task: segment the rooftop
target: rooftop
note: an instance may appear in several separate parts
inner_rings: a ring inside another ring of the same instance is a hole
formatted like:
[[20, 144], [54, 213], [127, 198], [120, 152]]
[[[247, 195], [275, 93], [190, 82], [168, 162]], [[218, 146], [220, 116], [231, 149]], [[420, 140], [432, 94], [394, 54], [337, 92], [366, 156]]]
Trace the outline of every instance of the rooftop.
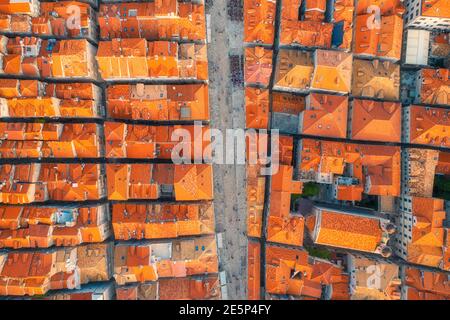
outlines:
[[408, 107], [409, 115], [408, 114], [409, 122], [409, 138], [407, 141], [411, 143], [418, 144], [446, 147], [450, 147], [450, 141], [448, 133], [450, 129], [450, 111], [445, 109], [416, 106], [416, 105]]
[[206, 36], [205, 17], [205, 10], [203, 1], [190, 1], [171, 0], [167, 1], [160, 1], [137, 3], [104, 3], [100, 5], [98, 21], [100, 29], [100, 36], [102, 39], [125, 38], [141, 38], [149, 40], [191, 40], [189, 41], [205, 40]]
[[114, 247], [114, 277], [118, 285], [123, 285], [127, 283], [151, 281], [155, 281], [161, 278], [183, 277], [197, 275], [204, 275], [218, 272], [218, 264], [216, 243], [214, 236], [207, 236], [199, 238], [182, 240], [175, 240], [171, 242], [164, 242], [149, 244], [145, 243], [133, 244], [119, 244]]
[[400, 66], [388, 61], [382, 61], [375, 59], [371, 61], [367, 60], [355, 59], [353, 61], [353, 77], [352, 92], [353, 96], [375, 98], [386, 100], [399, 100], [400, 76]]
[[116, 203], [112, 205], [112, 223], [115, 239], [125, 240], [136, 239], [153, 239], [176, 238], [186, 236], [205, 235], [214, 233], [214, 212], [212, 204], [148, 204]]
[[147, 40], [138, 38], [119, 38], [108, 41], [101, 41], [99, 44], [96, 58], [101, 76], [104, 80], [139, 79], [145, 79], [149, 78], [160, 79], [170, 78], [175, 79], [190, 79], [207, 80], [208, 76], [208, 72], [206, 52], [206, 45], [202, 44], [169, 42], [170, 41], [158, 41], [148, 42]]
[[272, 50], [267, 49], [263, 47], [245, 47], [245, 70], [244, 75], [246, 83], [254, 83], [266, 86], [269, 84], [270, 77], [272, 72]]
[[266, 44], [272, 44], [274, 40], [274, 27], [276, 8], [276, 0], [246, 0], [244, 3], [244, 42], [254, 42]]
[[110, 278], [111, 248], [110, 244], [89, 244], [77, 247], [61, 248], [53, 249], [49, 251], [29, 251], [11, 252], [0, 255], [0, 294], [3, 295], [20, 296], [29, 295], [44, 295], [50, 290], [65, 289], [69, 287], [75, 287], [80, 284], [84, 284], [95, 281], [105, 281]]
[[390, 142], [401, 142], [401, 104], [399, 103], [383, 101], [376, 101], [364, 99], [354, 99], [352, 104], [351, 123], [351, 138], [355, 140], [381, 141]]
[[0, 247], [17, 249], [24, 248], [44, 248], [52, 246], [71, 246], [78, 245], [82, 243], [101, 242], [107, 239], [111, 234], [107, 209], [105, 205], [99, 205], [91, 207], [79, 207], [75, 208], [53, 207], [38, 207], [0, 206]]
[[355, 213], [318, 207], [314, 207], [311, 215], [307, 216], [305, 225], [311, 237], [315, 244], [324, 245], [366, 252], [390, 255], [391, 251], [386, 245], [389, 239], [389, 235], [387, 230], [388, 220], [383, 219], [375, 216], [365, 216]]
[[212, 166], [205, 164], [178, 165], [170, 164], [107, 164], [106, 166], [108, 193], [108, 200], [149, 199], [158, 199], [162, 197], [173, 198], [177, 201], [210, 200], [213, 198], [212, 184]]
[[128, 85], [115, 85], [109, 86], [106, 92], [107, 98], [107, 112], [110, 117], [118, 119], [149, 120], [169, 121], [170, 120], [209, 120], [208, 88], [206, 84], [187, 84], [163, 85], [126, 84]]
[[418, 102], [429, 105], [448, 105], [450, 98], [450, 73], [449, 69], [421, 69], [418, 73], [418, 85], [419, 91]]
[[352, 68], [352, 54], [339, 51], [323, 50], [315, 50], [314, 59], [314, 70], [311, 85], [312, 89], [331, 91], [343, 93], [347, 93], [351, 91]]
[[343, 272], [342, 268], [327, 261], [316, 259], [311, 259], [306, 251], [302, 249], [289, 249], [272, 245], [268, 245], [266, 249], [266, 289], [267, 293], [279, 295], [288, 295], [298, 299], [341, 299], [345, 300], [349, 298], [348, 285], [348, 276]]

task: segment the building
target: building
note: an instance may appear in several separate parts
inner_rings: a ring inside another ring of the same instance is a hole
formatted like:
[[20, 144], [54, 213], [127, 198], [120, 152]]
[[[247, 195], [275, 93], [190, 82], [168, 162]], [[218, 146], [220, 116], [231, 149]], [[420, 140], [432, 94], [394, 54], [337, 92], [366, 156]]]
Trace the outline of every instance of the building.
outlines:
[[401, 142], [401, 123], [402, 111], [401, 104], [396, 102], [381, 101], [377, 101], [365, 99], [354, 99], [350, 111], [351, 117], [350, 115], [349, 137], [354, 140], [380, 141], [385, 142]]
[[353, 72], [352, 95], [356, 97], [362, 97], [375, 98], [384, 100], [395, 101], [399, 100], [400, 78], [400, 66], [389, 61], [381, 61], [377, 59], [371, 60], [353, 59]]
[[212, 166], [207, 164], [182, 164], [178, 165], [170, 164], [135, 164], [107, 164], [106, 168], [108, 200], [151, 199], [155, 200], [160, 198], [173, 199], [177, 201], [213, 200], [212, 177]]
[[446, 147], [450, 147], [450, 141], [448, 131], [450, 128], [450, 111], [442, 108], [433, 108], [414, 105], [404, 108], [403, 113], [404, 141], [413, 144]]
[[160, 121], [209, 120], [208, 88], [206, 84], [145, 85], [143, 84], [129, 84], [119, 85], [117, 84], [109, 86], [106, 92], [107, 104], [107, 113], [109, 117], [117, 119], [126, 119], [156, 121]]
[[20, 123], [0, 122], [0, 154], [1, 158], [95, 158], [101, 156], [99, 134], [100, 126], [94, 123], [70, 123], [65, 124], [59, 123]]
[[450, 86], [449, 69], [433, 69], [425, 68], [418, 71], [416, 75], [416, 91], [418, 94], [415, 102], [418, 103], [430, 105], [448, 105], [450, 98]]
[[208, 74], [206, 51], [206, 45], [202, 44], [186, 43], [181, 43], [166, 41], [154, 41], [150, 42], [141, 38], [116, 38], [109, 41], [100, 41], [96, 57], [100, 74], [103, 79], [107, 81], [118, 80], [141, 80], [149, 78], [160, 79], [188, 79], [207, 80]]
[[142, 242], [138, 244], [129, 243], [125, 244], [119, 244], [114, 247], [114, 277], [118, 285], [123, 285], [129, 283], [138, 282], [155, 281], [162, 278], [184, 277], [197, 275], [218, 274], [218, 268], [217, 249], [214, 235], [191, 239], [176, 240], [169, 242], [150, 243]]
[[422, 65], [426, 66], [428, 64], [428, 60], [430, 47], [430, 31], [427, 30], [409, 29], [407, 31], [406, 50], [404, 62], [407, 64], [416, 65]]
[[274, 88], [286, 91], [298, 91], [302, 92], [307, 91], [310, 89], [314, 68], [314, 64], [312, 54], [306, 51], [302, 51], [285, 49], [280, 49], [277, 57], [275, 78], [274, 83]]
[[366, 215], [350, 210], [346, 211], [316, 206], [314, 206], [311, 214], [305, 218], [305, 225], [308, 232], [314, 243], [318, 245], [322, 245], [363, 252], [382, 255], [384, 257], [388, 257], [392, 254], [392, 250], [388, 243], [390, 236], [395, 230], [395, 226], [386, 219], [376, 216]]
[[273, 245], [268, 245], [266, 249], [266, 291], [269, 299], [283, 299], [316, 300], [320, 299], [331, 300], [349, 300], [349, 277], [344, 272], [343, 268], [328, 261], [311, 257], [307, 252], [302, 249], [295, 249], [280, 247]]
[[397, 225], [401, 228], [396, 235], [395, 248], [396, 254], [408, 262], [415, 264], [438, 268], [445, 270], [450, 270], [450, 264], [448, 260], [450, 253], [447, 246], [449, 234], [449, 229], [445, 226], [446, 216], [446, 212], [444, 206], [444, 200], [440, 199], [405, 196], [400, 199]]
[[[5, 33], [12, 36], [35, 36], [44, 38], [51, 37], [65, 39], [71, 38], [74, 39], [87, 39], [95, 43], [97, 38], [96, 14], [93, 8], [87, 3], [75, 1], [39, 2], [36, 1], [39, 13], [39, 16], [30, 16], [26, 14], [17, 14], [17, 12], [11, 12], [11, 14], [3, 15], [0, 19], [0, 30]], [[74, 13], [78, 14], [77, 19], [73, 19]]]
[[164, 204], [120, 203], [114, 203], [112, 206], [112, 223], [115, 239], [119, 240], [146, 239], [164, 239], [214, 234], [214, 208], [212, 203], [196, 204]]
[[292, 195], [301, 194], [303, 186], [302, 182], [293, 179], [294, 168], [289, 165], [281, 164], [277, 173], [273, 175], [271, 180], [270, 205], [270, 209], [267, 224], [267, 241], [274, 243], [279, 243], [297, 246], [303, 246], [304, 221], [303, 216], [291, 209], [291, 199]]
[[299, 155], [297, 167], [299, 178], [303, 181], [311, 181], [330, 185], [332, 190], [332, 197], [338, 200], [355, 201], [360, 201], [363, 194], [382, 196], [399, 196], [401, 175], [400, 166], [400, 148], [391, 146], [383, 146], [325, 141], [317, 141], [303, 138], [299, 143], [297, 148]]
[[244, 3], [244, 42], [252, 43], [269, 44], [267, 45], [273, 44], [274, 38], [274, 28], [276, 9], [276, 0], [246, 0]]
[[401, 287], [400, 268], [396, 264], [387, 262], [381, 259], [370, 259], [359, 255], [347, 254], [347, 266], [350, 282], [350, 292], [352, 300], [399, 300], [401, 297]]
[[447, 273], [430, 271], [411, 267], [402, 267], [402, 276], [404, 283], [402, 287], [402, 299], [407, 300], [448, 300], [450, 297], [450, 286]]
[[404, 2], [406, 7], [405, 18], [406, 27], [416, 27], [421, 29], [436, 30], [444, 30], [450, 28], [450, 9], [447, 2], [444, 0], [408, 0]]
[[0, 247], [17, 249], [26, 248], [45, 248], [53, 246], [73, 246], [85, 243], [103, 242], [111, 235], [110, 220], [108, 209], [106, 205], [100, 205], [88, 207], [76, 207], [70, 206], [53, 207], [13, 206], [0, 206]]
[[0, 255], [0, 294], [13, 296], [36, 295], [44, 295], [50, 290], [73, 289], [80, 285], [96, 281], [106, 281], [110, 279], [112, 271], [112, 247], [111, 243], [105, 243], [103, 244], [89, 244], [76, 247], [60, 248], [43, 251], [25, 251], [4, 253]]
[[220, 290], [220, 282], [217, 276], [212, 275], [199, 278], [184, 277], [180, 278], [162, 278], [155, 282], [133, 283], [123, 286], [116, 287], [116, 296], [117, 300], [215, 300], [220, 299], [221, 295]]
[[[117, 122], [105, 122], [104, 126], [105, 136], [105, 151], [108, 158], [150, 159], [164, 159], [168, 160], [173, 159], [174, 155], [178, 156], [183, 159], [199, 161], [205, 160], [211, 160], [211, 152], [210, 148], [211, 138], [208, 127], [184, 126], [180, 125], [174, 126], [152, 126], [128, 124]], [[182, 150], [177, 150], [180, 138], [185, 144]]]
[[[404, 8], [401, 0], [392, 0], [385, 2], [377, 0], [373, 1], [358, 1], [356, 11], [354, 51], [355, 55], [372, 57], [374, 56], [381, 57], [395, 61], [400, 60], [402, 45], [403, 21], [402, 17], [404, 12]], [[376, 7], [378, 11], [373, 8]]]
[[75, 201], [98, 200], [102, 198], [105, 194], [103, 177], [99, 164], [73, 164], [63, 163], [49, 164], [31, 163], [29, 164], [19, 164], [15, 165], [7, 164], [0, 167], [0, 179], [1, 183], [0, 194], [1, 203], [10, 204], [23, 204], [35, 202], [44, 202], [48, 200], [63, 201]]
[[341, 138], [345, 138], [347, 133], [348, 101], [348, 97], [328, 94], [311, 93], [306, 98], [306, 109], [299, 114], [299, 133], [315, 136], [320, 136]]
[[157, 40], [190, 41], [205, 41], [206, 37], [206, 30], [204, 1], [189, 1], [172, 0], [168, 1], [161, 1], [147, 2], [143, 1], [130, 3], [101, 3], [98, 16], [98, 22], [100, 29], [100, 36], [102, 40], [118, 38], [137, 38], [146, 39], [150, 41]]
[[246, 122], [246, 128], [261, 129], [267, 129], [269, 121], [270, 114], [269, 109], [269, 91], [265, 89], [246, 87], [245, 90], [245, 100]]
[[103, 115], [103, 111], [101, 107], [101, 89], [96, 85], [92, 83], [48, 83], [35, 80], [0, 79], [0, 117], [5, 118], [46, 118], [50, 117], [55, 118], [98, 118]]
[[300, 0], [290, 0], [282, 2], [281, 19], [280, 28], [281, 26], [280, 43], [282, 45], [291, 45], [307, 47], [321, 47], [330, 48], [332, 40], [333, 24], [325, 22], [326, 0], [316, 1], [317, 2], [306, 0], [303, 2]]
[[246, 84], [247, 83], [259, 84], [263, 86], [268, 86], [272, 72], [272, 59], [273, 51], [260, 46], [255, 47], [246, 47], [245, 50], [244, 80]]
[[341, 93], [349, 93], [351, 89], [352, 67], [353, 67], [352, 58], [352, 54], [338, 51], [324, 50], [316, 50], [314, 54], [314, 70], [311, 83], [311, 89], [330, 91]]
[[261, 274], [261, 265], [260, 261], [261, 253], [261, 247], [259, 242], [253, 241], [249, 241], [248, 244], [248, 262], [247, 260], [248, 265], [247, 286], [248, 295], [247, 296], [248, 300], [260, 300], [261, 296], [261, 278], [260, 280]]
[[39, 0], [4, 0], [0, 5], [0, 12], [4, 14], [24, 14], [32, 16], [37, 16], [39, 13]]

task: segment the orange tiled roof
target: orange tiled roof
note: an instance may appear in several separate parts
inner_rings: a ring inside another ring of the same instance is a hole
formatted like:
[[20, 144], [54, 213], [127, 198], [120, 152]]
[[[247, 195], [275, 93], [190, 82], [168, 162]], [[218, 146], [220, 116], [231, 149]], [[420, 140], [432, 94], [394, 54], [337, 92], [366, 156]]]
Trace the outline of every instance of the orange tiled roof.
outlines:
[[36, 0], [3, 0], [0, 4], [0, 12], [2, 13], [13, 14], [27, 14], [32, 16], [36, 16], [39, 12], [38, 5], [39, 2]]
[[[371, 259], [357, 255], [348, 255], [348, 270], [351, 274], [351, 281], [350, 285], [351, 297], [352, 300], [399, 300], [401, 297], [401, 286], [402, 282], [400, 278], [400, 268], [397, 264], [382, 260], [375, 259]], [[377, 274], [377, 279], [374, 286], [373, 277], [374, 272]]]
[[162, 278], [155, 282], [141, 283], [134, 283], [123, 286], [116, 287], [116, 295], [118, 300], [203, 300], [210, 300], [220, 299], [220, 282], [217, 276], [213, 275], [209, 275], [201, 278], [196, 277], [196, 278], [185, 277], [179, 278]]
[[245, 70], [244, 75], [246, 83], [255, 83], [267, 86], [269, 82], [272, 71], [272, 51], [263, 47], [257, 47], [245, 47]]
[[[401, 0], [361, 0], [357, 1], [356, 12], [357, 15], [361, 15], [366, 14], [370, 6], [375, 6], [380, 9], [380, 15], [384, 16], [397, 14], [401, 16], [405, 10]], [[372, 9], [370, 12], [373, 13]]]
[[[70, 38], [81, 37], [90, 37], [93, 41], [95, 38], [94, 17], [94, 13], [89, 4], [76, 1], [40, 2], [39, 4], [36, 0], [36, 10], [40, 10], [39, 15], [32, 18], [26, 15], [18, 15], [17, 12], [11, 12], [11, 15], [7, 15], [3, 16], [3, 23], [0, 24], [0, 30], [11, 33], [21, 35], [36, 35], [70, 37]], [[75, 11], [79, 16], [76, 22], [70, 19]]]
[[433, 145], [435, 146], [450, 147], [450, 141], [448, 131], [450, 128], [450, 111], [439, 108], [433, 108], [418, 106], [411, 106], [408, 108], [409, 112], [409, 136], [408, 142], [418, 144]]
[[306, 100], [306, 109], [301, 114], [300, 127], [301, 125], [301, 133], [317, 136], [325, 136], [342, 138], [346, 137], [347, 128], [348, 98], [345, 96], [338, 96], [325, 94], [311, 93]]
[[75, 288], [79, 285], [95, 281], [105, 281], [109, 279], [110, 275], [109, 273], [111, 257], [109, 244], [89, 244], [84, 246], [65, 248], [59, 248], [44, 252], [32, 252], [26, 251], [14, 252], [10, 252], [6, 254], [0, 255], [0, 259], [3, 263], [0, 264], [0, 295], [22, 296], [27, 295], [44, 295], [50, 290]]
[[53, 245], [60, 246], [69, 246], [78, 245], [85, 242], [102, 242], [110, 235], [110, 231], [106, 207], [102, 206], [73, 208], [39, 207], [16, 207], [4, 206], [0, 207], [0, 247], [15, 248], [49, 247]]
[[369, 60], [353, 59], [353, 75], [352, 92], [353, 96], [377, 98], [387, 100], [399, 100], [400, 76], [400, 66], [387, 61], [382, 62], [378, 60], [367, 61]]
[[446, 18], [450, 18], [450, 9], [447, 2], [444, 0], [423, 0], [422, 3], [422, 16], [431, 17]]
[[[405, 10], [402, 2], [398, 0], [380, 1], [382, 0], [365, 0], [358, 1], [356, 9], [357, 13], [355, 31], [356, 29], [354, 51], [357, 54], [384, 57], [399, 60], [401, 53], [402, 41], [403, 21], [402, 16]], [[379, 26], [376, 25], [375, 18], [379, 18]], [[375, 12], [373, 8], [379, 8], [379, 12]]]
[[40, 158], [94, 158], [100, 156], [99, 143], [99, 126], [93, 123], [77, 124], [43, 123], [8, 123], [0, 122], [0, 128], [3, 133], [0, 137], [0, 157], [5, 158], [33, 157]]
[[436, 174], [442, 174], [446, 175], [450, 174], [450, 152], [446, 152], [440, 151], [439, 154], [438, 163], [435, 170]]
[[325, 298], [329, 299], [349, 299], [348, 285], [349, 281], [348, 276], [344, 274], [342, 268], [325, 260], [311, 259], [306, 251], [299, 249], [290, 249], [269, 245], [266, 249], [266, 290], [269, 294], [293, 296], [302, 299], [318, 299], [324, 296], [327, 291], [333, 293]]
[[430, 105], [435, 104], [448, 105], [450, 98], [450, 73], [449, 69], [420, 69], [418, 76], [420, 82], [418, 86], [420, 89], [419, 98], [419, 102]]
[[402, 43], [403, 21], [401, 15], [380, 16], [380, 28], [368, 28], [369, 19], [373, 19], [373, 14], [365, 14], [356, 16], [356, 24], [355, 28], [356, 32], [355, 37], [355, 47], [354, 52], [357, 54], [390, 58], [395, 60], [399, 60], [401, 56]]
[[442, 272], [428, 271], [410, 267], [406, 267], [405, 272], [406, 298], [409, 300], [446, 300], [450, 299], [450, 284], [448, 281], [448, 274]]
[[286, 165], [280, 165], [278, 172], [272, 176], [272, 181], [270, 197], [270, 210], [267, 231], [267, 237], [268, 241], [292, 245], [298, 246], [302, 246], [303, 240], [304, 220], [302, 216], [291, 213], [291, 194], [301, 194], [303, 185], [302, 182], [293, 180], [293, 167]]
[[314, 67], [313, 60], [310, 52], [304, 52], [296, 50], [281, 49], [278, 54], [277, 59], [276, 75], [275, 76], [274, 86], [291, 90], [308, 90], [310, 86]]
[[205, 11], [203, 2], [188, 2], [173, 0], [168, 1], [159, 1], [140, 3], [113, 3], [109, 4], [105, 3], [100, 6], [98, 21], [100, 28], [100, 35], [102, 39], [123, 38], [143, 38], [149, 40], [205, 40], [206, 36], [205, 15]]
[[94, 62], [94, 56], [95, 48], [86, 40], [64, 40], [58, 41], [52, 46], [47, 40], [43, 40], [40, 50], [38, 58], [38, 64], [41, 77], [64, 78], [82, 78], [97, 79], [97, 68]]
[[103, 196], [103, 181], [100, 177], [100, 166], [95, 164], [36, 164], [4, 165], [0, 167], [0, 179], [2, 182], [0, 190], [1, 203], [16, 204], [47, 201], [45, 200], [68, 201], [98, 200]]
[[128, 39], [124, 38], [107, 41], [100, 41], [97, 53], [97, 60], [100, 74], [104, 80], [159, 78], [192, 79], [207, 80], [208, 74], [206, 51], [206, 45], [202, 44], [185, 43], [179, 44], [175, 42], [163, 41], [148, 42], [144, 39], [134, 38]]
[[206, 84], [166, 85], [148, 85], [138, 84], [136, 85], [114, 85], [107, 88], [107, 107], [109, 116], [113, 118], [143, 120], [158, 120], [162, 121], [177, 120], [209, 120], [208, 89]]
[[314, 57], [314, 71], [311, 84], [311, 88], [321, 90], [325, 90], [346, 93], [350, 92], [351, 87], [352, 69], [352, 54], [338, 51], [324, 50], [316, 50]]
[[401, 142], [401, 104], [392, 102], [381, 102], [363, 99], [353, 99], [351, 122], [352, 123], [351, 134], [351, 138], [355, 140], [385, 141], [388, 142]]
[[[189, 146], [190, 154], [183, 154], [179, 156], [187, 157], [191, 160], [201, 160], [205, 158], [211, 158], [211, 154], [207, 155], [211, 141], [208, 127], [197, 128], [193, 126], [156, 126], [134, 125], [115, 122], [105, 122], [106, 156], [112, 158], [124, 158], [171, 159], [174, 148], [181, 140], [176, 136], [180, 135], [181, 139], [185, 139], [183, 134], [188, 133], [190, 138], [190, 142]], [[194, 142], [199, 144], [201, 148], [194, 147]], [[176, 132], [183, 130], [182, 135]]]
[[[383, 220], [374, 216], [372, 217], [349, 213], [348, 212], [325, 209], [314, 207], [312, 215], [308, 216], [306, 226], [314, 242], [314, 243], [324, 245], [362, 251], [364, 252], [379, 253], [379, 247], [387, 242], [386, 238], [388, 234], [382, 229]], [[315, 221], [314, 225], [311, 221]]]
[[321, 47], [330, 48], [333, 27], [333, 23], [326, 23], [324, 20], [324, 14], [326, 5], [326, 1], [305, 1], [305, 15], [304, 20], [300, 20], [299, 14], [302, 1], [300, 0], [290, 0], [282, 2], [281, 23], [280, 21], [281, 29], [280, 44], [285, 45], [293, 44], [302, 46]]
[[276, 8], [276, 0], [244, 0], [244, 42], [256, 42], [266, 44], [273, 44], [274, 38], [274, 27]]
[[[300, 154], [300, 175], [301, 177], [323, 183], [328, 183], [333, 184], [335, 188], [341, 188], [345, 185], [346, 192], [342, 194], [343, 200], [358, 200], [356, 199], [345, 199], [349, 194], [355, 196], [359, 193], [363, 192], [367, 194], [378, 195], [387, 195], [398, 196], [400, 193], [400, 150], [398, 147], [386, 146], [364, 145], [325, 141], [316, 141], [307, 139], [303, 139]], [[355, 183], [349, 184], [345, 181], [341, 181], [344, 173], [344, 169], [345, 165], [352, 165], [352, 176], [347, 178], [355, 179]]]
[[70, 78], [75, 79], [82, 78], [97, 79], [97, 69], [94, 63], [94, 47], [86, 40], [63, 40], [59, 41], [49, 40], [43, 40], [33, 37], [12, 38], [7, 41], [7, 53], [3, 58], [3, 64], [2, 73], [10, 75], [39, 76], [43, 78]]
[[216, 276], [209, 276], [202, 278], [160, 279], [159, 282], [159, 300], [203, 300], [212, 299], [210, 300], [220, 299], [221, 295], [220, 286], [220, 279]]
[[109, 200], [145, 199], [157, 199], [161, 197], [174, 197], [178, 201], [203, 200], [212, 200], [212, 166], [205, 164], [180, 165], [168, 164], [106, 164], [107, 175], [108, 195]]
[[444, 255], [446, 243], [445, 242], [446, 237], [445, 230], [443, 225], [446, 215], [444, 208], [444, 200], [440, 199], [412, 197], [412, 214], [414, 218], [412, 226], [412, 237], [407, 247], [407, 256], [408, 262], [435, 267], [444, 268]]
[[1, 83], [2, 87], [0, 91], [0, 96], [7, 98], [1, 102], [6, 106], [0, 111], [0, 117], [20, 117], [60, 117], [65, 118], [76, 117], [100, 117], [99, 105], [101, 101], [100, 96], [100, 89], [95, 85], [91, 83], [65, 83], [49, 84], [31, 80], [14, 80], [10, 81], [8, 80]]
[[115, 253], [114, 266], [114, 277], [117, 283], [121, 285], [132, 282], [137, 282], [154, 281], [160, 278], [175, 277], [183, 277], [195, 275], [201, 275], [218, 272], [218, 263], [216, 243], [214, 236], [204, 236], [206, 237], [197, 238], [190, 240], [175, 240], [171, 242], [167, 242], [152, 244], [142, 243], [138, 245], [130, 244], [124, 244], [116, 245], [114, 249]]
[[174, 204], [155, 205], [145, 204], [113, 204], [112, 215], [112, 223], [114, 230], [115, 239], [125, 240], [134, 239], [146, 239], [175, 238], [185, 236], [203, 235], [214, 233], [214, 217], [212, 204], [192, 204], [188, 205]]
[[261, 254], [261, 250], [259, 242], [249, 241], [248, 244], [248, 276], [247, 278], [248, 294], [247, 298], [250, 300], [260, 300], [260, 290], [261, 282], [260, 284]]
[[290, 93], [280, 92], [272, 92], [272, 111], [280, 113], [286, 113], [294, 115], [300, 114], [306, 108], [306, 104], [305, 97], [298, 95]]
[[269, 91], [265, 89], [246, 87], [245, 90], [245, 98], [246, 120], [246, 128], [267, 129], [268, 125], [269, 117]]
[[255, 164], [256, 165], [247, 164], [246, 168], [247, 180], [246, 190], [247, 194], [247, 230], [248, 236], [257, 237], [261, 237], [262, 227], [262, 217], [264, 208], [265, 188], [265, 177], [260, 175], [261, 165]]

